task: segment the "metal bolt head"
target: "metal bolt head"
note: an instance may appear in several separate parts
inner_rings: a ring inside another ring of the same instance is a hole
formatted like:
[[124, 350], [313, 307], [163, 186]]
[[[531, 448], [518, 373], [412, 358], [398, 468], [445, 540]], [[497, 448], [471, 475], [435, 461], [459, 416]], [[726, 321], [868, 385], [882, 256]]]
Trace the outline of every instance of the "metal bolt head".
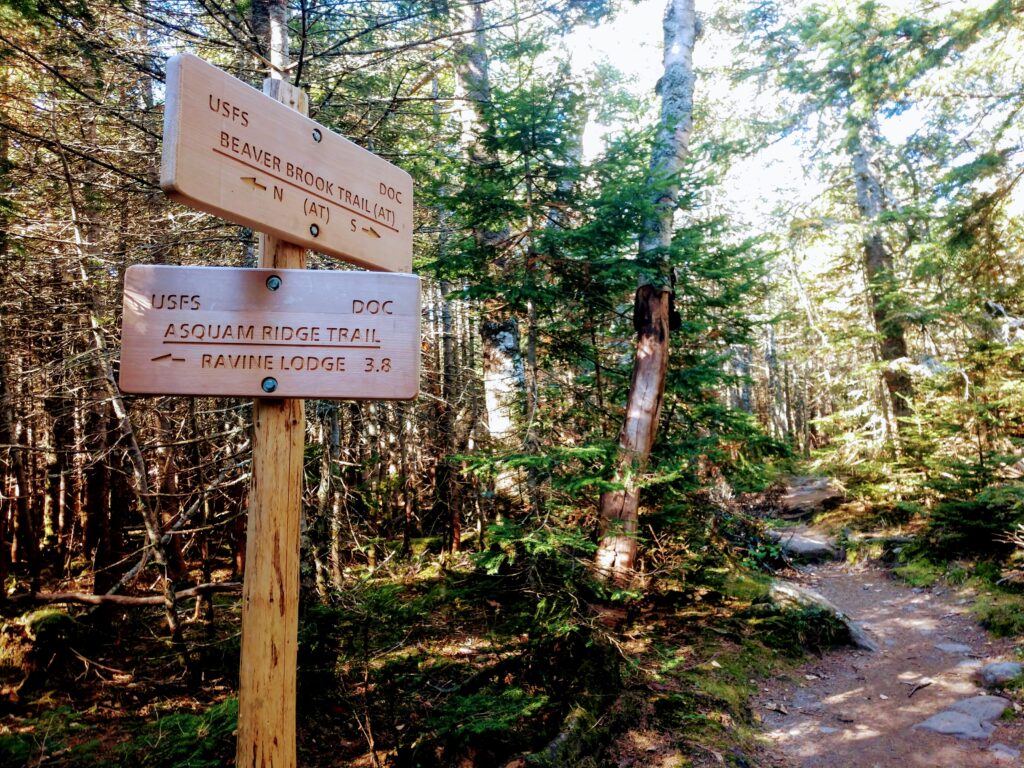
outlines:
[[317, 237], [320, 231], [318, 224], [312, 224], [309, 229], [310, 233], [313, 237]]
[[282, 283], [281, 278], [277, 275], [272, 275], [267, 278], [266, 283], [266, 287], [271, 291], [277, 291], [281, 287]]
[[278, 384], [277, 380], [272, 377], [265, 377], [261, 383], [261, 387], [263, 391], [269, 394], [275, 392], [277, 388]]
[[314, 129], [312, 132], [312, 137], [315, 142], [319, 143], [322, 139], [322, 132], [318, 129]]

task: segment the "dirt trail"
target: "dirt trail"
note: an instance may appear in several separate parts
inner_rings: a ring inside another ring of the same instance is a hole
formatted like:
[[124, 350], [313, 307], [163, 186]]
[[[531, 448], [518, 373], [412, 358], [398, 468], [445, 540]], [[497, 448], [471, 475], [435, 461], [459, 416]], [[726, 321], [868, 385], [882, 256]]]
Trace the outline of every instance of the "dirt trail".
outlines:
[[1012, 752], [1024, 749], [1024, 725], [1017, 720], [997, 722], [994, 734], [989, 739], [963, 739], [912, 728], [960, 699], [985, 693], [973, 680], [973, 673], [985, 662], [1013, 658], [1010, 642], [990, 639], [971, 617], [968, 597], [945, 588], [912, 589], [878, 566], [856, 567], [833, 563], [806, 568], [799, 581], [825, 596], [865, 628], [880, 649], [877, 653], [847, 649], [834, 650], [798, 669], [787, 678], [769, 682], [755, 703], [771, 743], [771, 762], [796, 768], [992, 768], [1024, 765]]

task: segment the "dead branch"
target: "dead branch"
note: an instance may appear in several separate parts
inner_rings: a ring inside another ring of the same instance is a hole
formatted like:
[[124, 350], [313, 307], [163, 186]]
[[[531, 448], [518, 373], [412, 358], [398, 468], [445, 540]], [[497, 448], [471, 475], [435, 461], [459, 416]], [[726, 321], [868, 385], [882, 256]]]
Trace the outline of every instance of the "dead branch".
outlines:
[[[28, 593], [12, 596], [8, 601], [15, 603], [49, 604], [56, 603], [72, 603], [90, 605], [113, 605], [125, 607], [160, 606], [166, 604], [164, 595], [130, 596], [115, 594], [104, 594], [100, 595], [82, 592], [52, 592], [50, 593]], [[176, 600], [181, 600], [196, 597], [204, 594], [217, 593], [237, 592], [241, 590], [241, 582], [218, 582], [202, 584], [175, 593]]]

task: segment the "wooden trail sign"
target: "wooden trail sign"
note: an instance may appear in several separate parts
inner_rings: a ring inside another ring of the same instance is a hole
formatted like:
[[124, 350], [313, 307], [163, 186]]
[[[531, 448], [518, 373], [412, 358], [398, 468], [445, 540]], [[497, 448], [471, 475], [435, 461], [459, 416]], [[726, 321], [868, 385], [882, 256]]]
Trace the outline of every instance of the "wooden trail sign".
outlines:
[[387, 273], [135, 265], [128, 268], [125, 278], [120, 385], [124, 392], [171, 394], [338, 399], [412, 399], [418, 394], [420, 346], [420, 281], [416, 275]]
[[160, 186], [170, 198], [217, 216], [370, 269], [411, 273], [413, 210], [412, 178], [404, 171], [194, 55], [181, 53], [167, 61], [167, 88]]

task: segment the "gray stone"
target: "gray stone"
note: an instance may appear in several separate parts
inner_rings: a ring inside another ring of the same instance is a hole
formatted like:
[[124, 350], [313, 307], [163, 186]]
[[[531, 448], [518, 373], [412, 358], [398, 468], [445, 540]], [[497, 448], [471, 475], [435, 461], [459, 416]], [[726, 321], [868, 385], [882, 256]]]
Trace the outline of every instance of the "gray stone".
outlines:
[[979, 678], [986, 687], [1000, 687], [1017, 680], [1024, 676], [1024, 664], [1006, 661], [987, 664], [979, 670]]
[[859, 623], [854, 621], [826, 598], [814, 591], [789, 582], [777, 580], [770, 586], [770, 596], [775, 603], [781, 607], [797, 607], [802, 608], [815, 607], [828, 612], [838, 621], [842, 622], [848, 630], [851, 644], [864, 650], [875, 652], [879, 650], [878, 646], [867, 634]]
[[839, 488], [828, 478], [793, 478], [792, 483], [780, 500], [783, 516], [792, 518], [809, 516], [819, 511], [837, 506], [844, 498], [843, 491]]
[[972, 671], [978, 671], [982, 666], [982, 661], [975, 659], [964, 659], [956, 663], [956, 668]]
[[950, 642], [943, 642], [935, 645], [934, 647], [944, 652], [952, 654], [967, 654], [972, 652], [972, 648], [968, 645], [960, 643]]
[[819, 727], [819, 731], [823, 734], [829, 735], [834, 734], [840, 732], [840, 729], [833, 727], [823, 725]]
[[1009, 700], [1001, 697], [988, 695], [982, 695], [961, 700], [950, 706], [949, 710], [969, 715], [980, 721], [992, 721], [998, 719], [1011, 704]]
[[950, 710], [945, 710], [914, 726], [914, 728], [963, 738], [976, 739], [987, 739], [995, 730], [994, 726], [989, 723], [981, 723], [978, 718], [961, 712]]
[[794, 560], [802, 562], [817, 562], [835, 559], [837, 553], [830, 543], [821, 539], [793, 532], [770, 530], [768, 533], [769, 537], [780, 544], [784, 553]]
[[1020, 750], [1011, 747], [1001, 743], [995, 743], [989, 747], [988, 751], [992, 754], [993, 759], [1000, 762], [1014, 763], [1018, 760], [1021, 754]]

